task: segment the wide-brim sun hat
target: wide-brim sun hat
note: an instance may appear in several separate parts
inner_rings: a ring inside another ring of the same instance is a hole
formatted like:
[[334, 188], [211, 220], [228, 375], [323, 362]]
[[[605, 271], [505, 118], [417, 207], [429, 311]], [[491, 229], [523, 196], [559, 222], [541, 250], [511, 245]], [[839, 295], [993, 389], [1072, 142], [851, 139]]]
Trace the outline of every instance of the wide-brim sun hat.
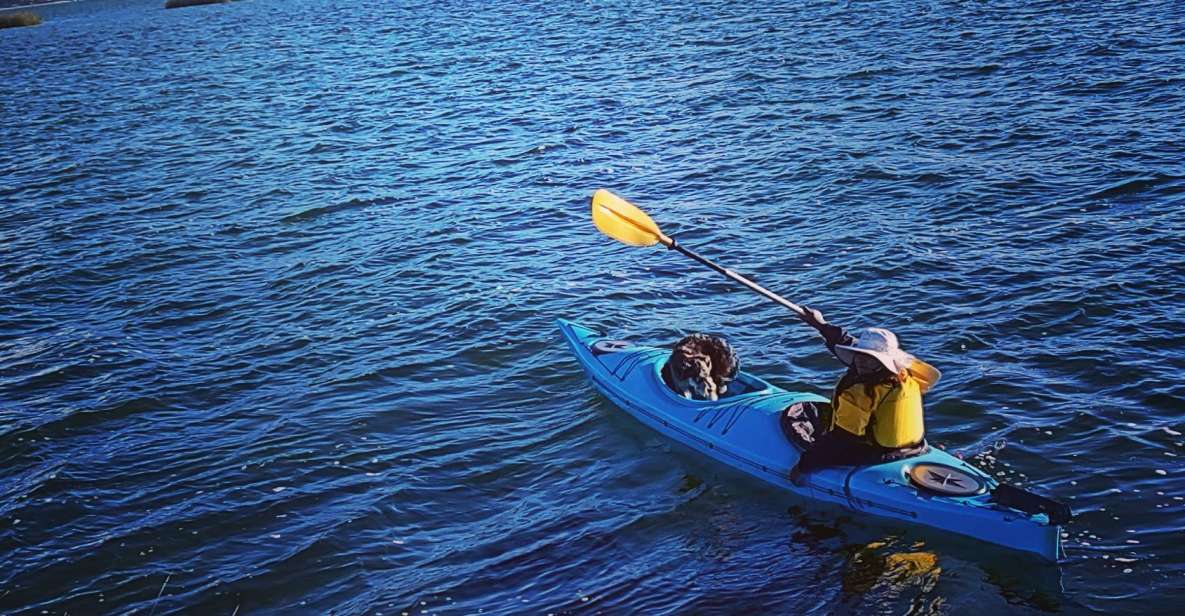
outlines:
[[914, 357], [900, 348], [896, 335], [887, 329], [879, 328], [868, 328], [857, 331], [856, 343], [852, 345], [835, 345], [835, 354], [847, 365], [852, 365], [856, 352], [874, 357], [887, 369], [896, 374], [900, 373], [907, 369]]

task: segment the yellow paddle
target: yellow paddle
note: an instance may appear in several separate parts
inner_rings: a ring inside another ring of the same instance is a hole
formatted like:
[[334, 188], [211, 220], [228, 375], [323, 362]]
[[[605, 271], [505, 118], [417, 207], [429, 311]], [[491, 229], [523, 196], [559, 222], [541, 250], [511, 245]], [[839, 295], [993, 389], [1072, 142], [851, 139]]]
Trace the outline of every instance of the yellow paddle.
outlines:
[[761, 286], [732, 270], [725, 268], [682, 246], [674, 239], [664, 234], [647, 214], [632, 204], [605, 189], [599, 189], [592, 195], [591, 204], [593, 222], [602, 233], [614, 239], [631, 246], [651, 246], [659, 243], [671, 250], [675, 250], [705, 265], [773, 301], [791, 310], [801, 317], [804, 313], [800, 306]]

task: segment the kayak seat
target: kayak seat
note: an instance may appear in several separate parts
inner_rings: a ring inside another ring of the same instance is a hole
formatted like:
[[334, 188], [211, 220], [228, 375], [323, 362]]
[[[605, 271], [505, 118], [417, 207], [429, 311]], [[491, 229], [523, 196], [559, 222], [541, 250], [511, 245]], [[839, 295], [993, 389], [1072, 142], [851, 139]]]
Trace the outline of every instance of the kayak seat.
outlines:
[[782, 413], [780, 419], [780, 426], [785, 436], [794, 446], [803, 451], [813, 446], [818, 435], [822, 435], [830, 421], [831, 407], [830, 403], [814, 402], [796, 402], [787, 407]]

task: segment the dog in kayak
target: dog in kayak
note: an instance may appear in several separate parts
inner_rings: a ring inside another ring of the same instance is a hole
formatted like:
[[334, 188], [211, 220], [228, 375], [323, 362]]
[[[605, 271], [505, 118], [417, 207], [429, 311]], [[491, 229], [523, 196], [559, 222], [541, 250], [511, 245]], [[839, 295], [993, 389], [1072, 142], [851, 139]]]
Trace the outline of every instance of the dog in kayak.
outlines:
[[662, 370], [663, 380], [673, 391], [687, 399], [715, 401], [727, 393], [729, 385], [735, 378], [741, 364], [732, 346], [721, 337], [702, 333], [693, 333], [683, 338], [676, 344]]

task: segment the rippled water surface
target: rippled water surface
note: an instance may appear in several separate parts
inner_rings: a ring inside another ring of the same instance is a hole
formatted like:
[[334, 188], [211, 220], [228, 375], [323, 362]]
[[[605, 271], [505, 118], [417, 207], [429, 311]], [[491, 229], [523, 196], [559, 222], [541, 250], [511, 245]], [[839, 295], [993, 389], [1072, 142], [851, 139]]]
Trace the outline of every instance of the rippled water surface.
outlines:
[[[158, 0], [92, 0], [40, 8], [44, 25], [0, 31], [0, 613], [940, 613], [1177, 613], [1185, 574], [1185, 384], [1185, 15], [1176, 3], [949, 2], [773, 3], [419, 3], [331, 0], [257, 0], [165, 11]], [[606, 186], [647, 208], [672, 236], [847, 325], [886, 325], [946, 375], [926, 402], [930, 438], [1013, 481], [1072, 502], [1080, 517], [1067, 529], [1067, 560], [1058, 568], [923, 530], [886, 526], [779, 494], [658, 437], [596, 395], [561, 343], [552, 319], [565, 316], [637, 341], [665, 345], [693, 329], [726, 333], [750, 370], [786, 387], [826, 392], [841, 372], [810, 332], [784, 312], [671, 252], [614, 245], [587, 221], [587, 197]]]

